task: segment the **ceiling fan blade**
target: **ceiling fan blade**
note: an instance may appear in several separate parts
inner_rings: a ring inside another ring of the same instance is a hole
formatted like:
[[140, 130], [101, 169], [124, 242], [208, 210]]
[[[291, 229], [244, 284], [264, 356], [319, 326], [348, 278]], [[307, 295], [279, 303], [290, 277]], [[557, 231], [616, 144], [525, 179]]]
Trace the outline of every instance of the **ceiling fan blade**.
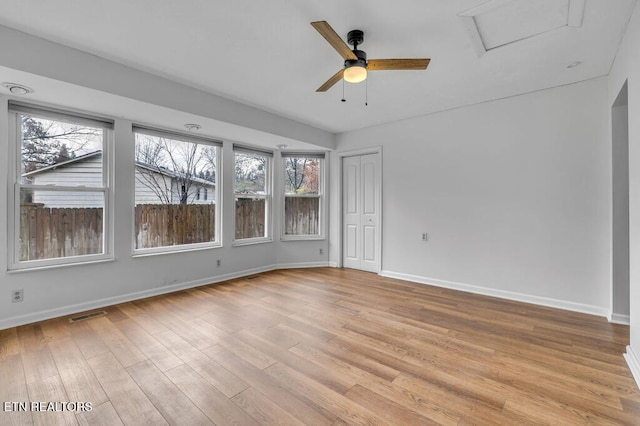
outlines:
[[352, 52], [350, 48], [335, 31], [326, 21], [318, 21], [316, 22], [311, 22], [311, 24], [329, 43], [345, 60], [349, 59], [354, 60], [358, 59], [356, 55]]
[[318, 92], [325, 92], [329, 89], [335, 84], [342, 79], [344, 71], [344, 69], [342, 69], [337, 72], [330, 78], [321, 86], [315, 91]]
[[368, 60], [367, 70], [371, 71], [384, 70], [421, 70], [426, 69], [430, 62], [430, 58], [411, 58], [407, 59], [374, 59]]

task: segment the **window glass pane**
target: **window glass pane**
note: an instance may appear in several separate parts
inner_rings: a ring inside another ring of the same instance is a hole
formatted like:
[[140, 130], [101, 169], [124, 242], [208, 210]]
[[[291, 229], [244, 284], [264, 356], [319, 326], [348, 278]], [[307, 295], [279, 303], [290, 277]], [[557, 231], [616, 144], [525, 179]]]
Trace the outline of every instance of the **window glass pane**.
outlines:
[[319, 194], [320, 184], [320, 159], [316, 158], [294, 157], [285, 157], [284, 160], [285, 165], [284, 184], [286, 194]]
[[104, 187], [102, 157], [104, 134], [104, 129], [75, 123], [47, 119], [25, 114], [19, 114], [21, 125], [21, 184], [103, 187]]
[[44, 190], [27, 189], [20, 190], [19, 233], [19, 260], [24, 261], [96, 254], [104, 253], [103, 232], [104, 196], [102, 192], [92, 192]]
[[283, 157], [284, 165], [284, 181], [285, 201], [284, 236], [320, 236], [320, 220], [322, 159], [317, 157], [290, 156]]
[[[181, 141], [169, 138], [135, 133], [135, 249], [176, 246], [187, 244], [213, 242], [217, 240], [215, 225], [217, 209], [215, 195], [218, 154], [218, 146]], [[203, 197], [203, 191], [207, 196]]]
[[266, 183], [268, 157], [256, 153], [254, 154], [239, 152], [235, 152], [235, 193], [240, 194], [266, 194]]
[[237, 240], [241, 239], [267, 237], [265, 224], [266, 212], [266, 200], [263, 198], [249, 198], [238, 196], [236, 198], [236, 226], [235, 237]]
[[269, 237], [267, 220], [268, 216], [270, 189], [268, 181], [269, 177], [270, 157], [258, 152], [243, 152], [235, 151], [234, 184], [236, 216], [235, 221], [236, 226], [235, 235], [235, 240]]
[[320, 235], [319, 223], [320, 209], [320, 197], [305, 197], [285, 196], [285, 235]]

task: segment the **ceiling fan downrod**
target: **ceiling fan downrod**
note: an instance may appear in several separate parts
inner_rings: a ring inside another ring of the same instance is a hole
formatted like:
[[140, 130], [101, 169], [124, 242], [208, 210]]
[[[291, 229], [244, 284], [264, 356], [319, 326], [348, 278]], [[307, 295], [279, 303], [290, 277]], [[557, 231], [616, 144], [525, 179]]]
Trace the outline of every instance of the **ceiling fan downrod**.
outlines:
[[367, 55], [365, 51], [358, 49], [358, 46], [363, 43], [364, 39], [364, 35], [363, 31], [359, 30], [350, 30], [347, 36], [348, 43], [353, 46], [352, 52], [358, 59], [346, 59], [344, 65], [345, 69], [355, 66], [358, 66], [366, 69], [368, 64], [367, 63]]

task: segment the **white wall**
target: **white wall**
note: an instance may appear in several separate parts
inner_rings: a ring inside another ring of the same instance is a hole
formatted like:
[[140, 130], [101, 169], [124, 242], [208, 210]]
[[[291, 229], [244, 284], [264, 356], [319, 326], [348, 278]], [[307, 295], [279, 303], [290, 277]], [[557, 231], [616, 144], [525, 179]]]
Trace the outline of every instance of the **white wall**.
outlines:
[[608, 79], [609, 85], [607, 104], [608, 109], [613, 105], [618, 94], [626, 81], [628, 81], [629, 146], [629, 190], [630, 284], [630, 345], [627, 349], [626, 358], [637, 382], [640, 386], [640, 122], [637, 118], [640, 114], [640, 57], [637, 53], [640, 49], [640, 8], [636, 6]]
[[[453, 110], [339, 135], [338, 152], [376, 146], [383, 146], [383, 225], [382, 268], [385, 275], [603, 315], [610, 311], [610, 207], [610, 176], [611, 150], [608, 130], [607, 79], [600, 79]], [[331, 247], [339, 247], [339, 231], [333, 229]], [[429, 241], [421, 241], [422, 232], [428, 232]], [[333, 175], [334, 195], [338, 179]]]
[[[629, 324], [629, 182], [628, 131], [629, 125], [627, 104], [624, 103], [613, 107], [611, 111], [612, 145], [612, 321]], [[625, 102], [626, 96], [622, 96], [621, 102]], [[626, 95], [626, 85], [622, 93]]]

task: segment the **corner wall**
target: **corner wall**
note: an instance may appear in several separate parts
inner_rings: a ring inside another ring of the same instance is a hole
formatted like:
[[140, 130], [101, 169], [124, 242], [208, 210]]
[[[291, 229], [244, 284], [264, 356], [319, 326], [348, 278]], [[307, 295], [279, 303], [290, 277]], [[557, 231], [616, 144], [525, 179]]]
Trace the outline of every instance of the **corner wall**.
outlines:
[[[606, 316], [610, 311], [611, 189], [611, 154], [607, 99], [607, 78], [589, 81], [443, 112], [339, 135], [337, 151], [348, 151], [374, 146], [383, 146], [383, 217], [382, 262], [383, 275]], [[339, 230], [334, 230], [331, 247], [339, 245]], [[428, 242], [420, 241], [423, 231], [429, 234]]]
[[640, 9], [637, 5], [631, 18], [608, 79], [608, 92], [607, 107], [611, 108], [626, 80], [628, 85], [629, 144], [629, 241], [630, 263], [630, 342], [625, 357], [639, 386], [640, 386], [640, 121], [636, 118], [640, 116], [640, 57], [637, 53], [640, 49]]
[[[32, 270], [7, 272], [7, 205], [8, 175], [0, 172], [0, 223], [5, 224], [0, 235], [0, 320], [0, 329], [114, 304], [279, 268], [328, 266], [328, 244], [327, 240], [305, 241], [280, 241], [280, 218], [284, 207], [279, 194], [280, 185], [274, 185], [273, 217], [273, 242], [233, 247], [234, 211], [233, 188], [233, 143], [225, 141], [223, 146], [222, 195], [222, 235], [223, 247], [132, 257], [133, 227], [133, 206], [135, 177], [133, 168], [134, 144], [130, 121], [116, 117], [115, 121], [114, 244], [115, 260], [86, 264], [70, 265]], [[0, 152], [7, 152], [9, 143], [7, 127], [8, 99], [0, 95]], [[14, 289], [24, 289], [24, 302], [10, 303], [10, 292]], [[7, 170], [7, 154], [0, 157], [0, 170]], [[280, 158], [275, 156], [274, 167], [278, 167]], [[221, 268], [215, 265], [218, 259], [222, 262]], [[275, 176], [282, 175], [274, 168]], [[323, 249], [323, 255], [319, 255], [319, 249]]]
[[[7, 272], [7, 187], [7, 173], [0, 173], [0, 223], [4, 224], [0, 237], [0, 329], [114, 304], [279, 268], [322, 266], [328, 266], [328, 244], [327, 240], [305, 241], [279, 241], [280, 227], [278, 218], [282, 215], [284, 207], [278, 192], [281, 186], [276, 184], [274, 188], [273, 217], [273, 242], [242, 246], [233, 246], [233, 226], [234, 206], [232, 185], [234, 156], [232, 142], [224, 141], [222, 181], [222, 235], [223, 247], [136, 257], [132, 257], [133, 227], [133, 191], [135, 179], [133, 166], [134, 144], [130, 121], [115, 118], [115, 135], [114, 244], [115, 260], [86, 264], [70, 265], [32, 270]], [[8, 152], [7, 124], [7, 98], [0, 97], [0, 152]], [[10, 292], [14, 289], [24, 289], [24, 302], [10, 303]], [[7, 154], [0, 157], [0, 170], [7, 170]], [[274, 168], [279, 164], [279, 158], [275, 157]], [[215, 267], [218, 259], [222, 262], [221, 267]], [[323, 255], [319, 255], [319, 249], [323, 249]]]

